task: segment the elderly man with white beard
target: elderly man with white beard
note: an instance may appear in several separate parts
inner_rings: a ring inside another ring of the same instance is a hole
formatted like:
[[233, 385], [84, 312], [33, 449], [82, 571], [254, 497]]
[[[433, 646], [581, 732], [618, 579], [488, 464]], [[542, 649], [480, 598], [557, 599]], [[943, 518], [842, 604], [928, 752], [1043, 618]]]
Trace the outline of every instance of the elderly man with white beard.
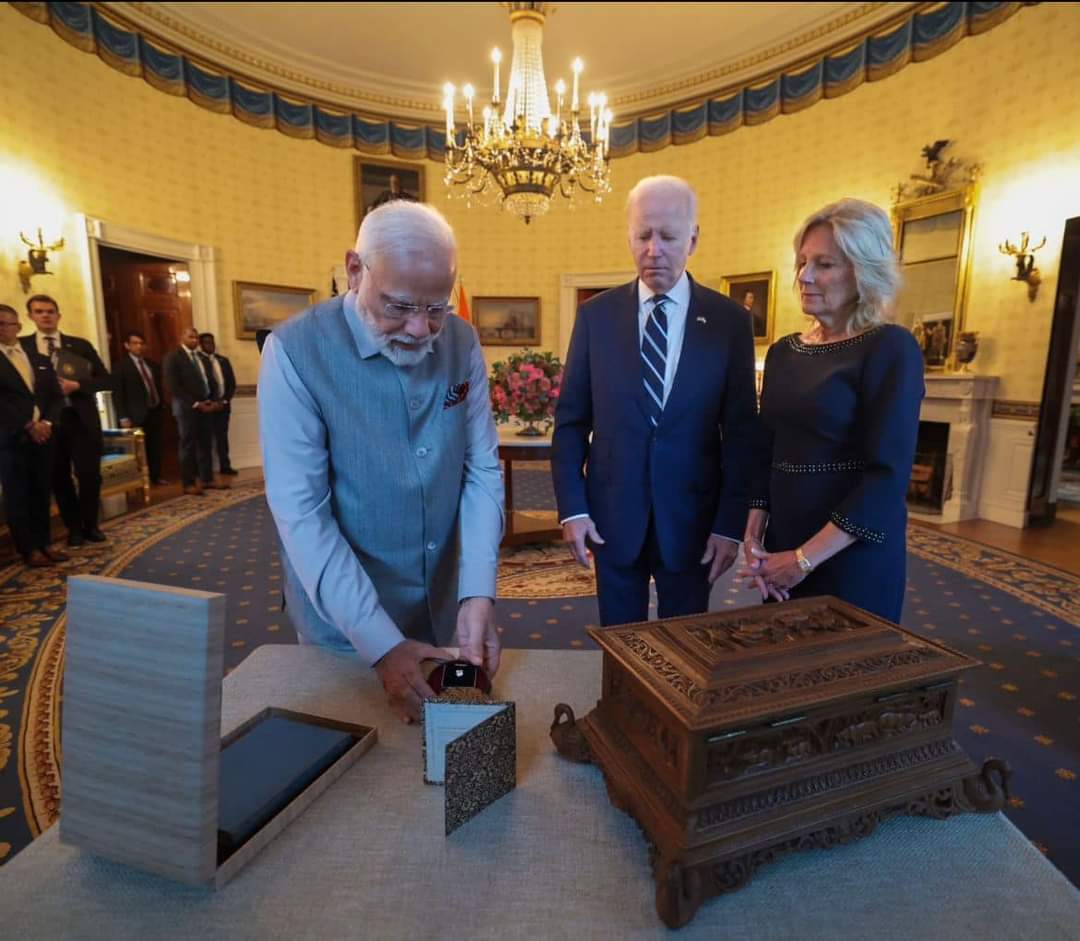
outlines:
[[456, 243], [450, 226], [438, 211], [424, 204], [395, 201], [368, 213], [346, 258], [349, 292], [301, 313], [273, 331], [263, 349], [258, 392], [267, 499], [282, 541], [286, 607], [301, 642], [354, 652], [378, 672], [392, 709], [406, 722], [418, 718], [422, 700], [433, 695], [421, 671], [421, 661], [451, 659], [448, 651], [432, 645], [460, 645], [462, 657], [492, 673], [498, 668], [500, 646], [493, 618], [498, 552], [504, 522], [503, 487], [496, 432], [489, 403], [486, 368], [474, 330], [455, 315], [449, 300], [456, 277]]

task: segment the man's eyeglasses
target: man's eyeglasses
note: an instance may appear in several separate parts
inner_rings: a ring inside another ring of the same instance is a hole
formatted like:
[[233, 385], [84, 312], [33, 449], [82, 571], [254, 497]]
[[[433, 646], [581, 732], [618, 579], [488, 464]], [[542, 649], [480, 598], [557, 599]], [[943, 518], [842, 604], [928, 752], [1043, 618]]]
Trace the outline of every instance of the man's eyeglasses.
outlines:
[[[425, 305], [418, 305], [395, 300], [387, 300], [383, 299], [383, 311], [386, 318], [397, 323], [402, 323], [422, 313], [429, 321], [440, 322], [447, 316], [455, 312], [455, 305], [448, 303]], [[370, 266], [363, 262], [363, 266], [374, 279]]]
[[383, 306], [385, 316], [389, 319], [403, 322], [419, 314], [423, 313], [430, 320], [438, 322], [443, 320], [446, 316], [455, 312], [455, 305], [447, 304], [429, 305], [423, 306], [387, 301]]

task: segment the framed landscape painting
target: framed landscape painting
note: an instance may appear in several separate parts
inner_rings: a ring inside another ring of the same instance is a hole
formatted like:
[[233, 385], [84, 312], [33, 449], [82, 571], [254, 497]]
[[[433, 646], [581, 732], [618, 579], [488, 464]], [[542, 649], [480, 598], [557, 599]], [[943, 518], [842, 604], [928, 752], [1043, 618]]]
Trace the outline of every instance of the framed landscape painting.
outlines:
[[257, 331], [270, 329], [314, 304], [317, 298], [315, 289], [234, 281], [234, 311], [237, 339], [256, 339]]
[[540, 297], [474, 297], [472, 303], [472, 319], [482, 345], [538, 345], [540, 341]]

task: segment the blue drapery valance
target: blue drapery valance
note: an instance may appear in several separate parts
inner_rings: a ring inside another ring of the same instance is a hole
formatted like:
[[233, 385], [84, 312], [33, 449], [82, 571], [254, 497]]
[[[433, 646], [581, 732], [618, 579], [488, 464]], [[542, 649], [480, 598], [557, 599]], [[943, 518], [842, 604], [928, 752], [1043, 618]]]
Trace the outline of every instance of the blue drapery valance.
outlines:
[[[988, 31], [1030, 2], [949, 2], [922, 4], [889, 25], [794, 67], [659, 113], [627, 119], [611, 128], [611, 153], [614, 158], [656, 150], [734, 131], [739, 126], [761, 124], [781, 114], [797, 112], [823, 99], [845, 94], [864, 82], [883, 79], [912, 62], [923, 61], [940, 54], [965, 37]], [[228, 73], [228, 66], [217, 66], [174, 52], [93, 4], [73, 2], [12, 2], [12, 6], [37, 22], [48, 24], [62, 38], [126, 74], [141, 77], [160, 91], [188, 98], [203, 108], [231, 115], [255, 127], [274, 128], [293, 137], [314, 138], [327, 145], [351, 148], [367, 154], [388, 154], [407, 159], [443, 160], [445, 132], [440, 128], [396, 122], [393, 118], [364, 117], [256, 84]]]

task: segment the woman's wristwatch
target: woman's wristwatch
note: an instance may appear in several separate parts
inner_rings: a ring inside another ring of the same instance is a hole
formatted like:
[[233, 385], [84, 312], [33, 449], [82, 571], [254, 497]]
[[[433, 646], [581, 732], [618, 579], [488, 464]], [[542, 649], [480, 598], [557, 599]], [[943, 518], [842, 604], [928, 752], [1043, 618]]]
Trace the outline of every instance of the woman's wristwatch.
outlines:
[[814, 570], [814, 565], [806, 556], [801, 547], [799, 547], [794, 550], [795, 557], [798, 565], [801, 571], [808, 574]]

